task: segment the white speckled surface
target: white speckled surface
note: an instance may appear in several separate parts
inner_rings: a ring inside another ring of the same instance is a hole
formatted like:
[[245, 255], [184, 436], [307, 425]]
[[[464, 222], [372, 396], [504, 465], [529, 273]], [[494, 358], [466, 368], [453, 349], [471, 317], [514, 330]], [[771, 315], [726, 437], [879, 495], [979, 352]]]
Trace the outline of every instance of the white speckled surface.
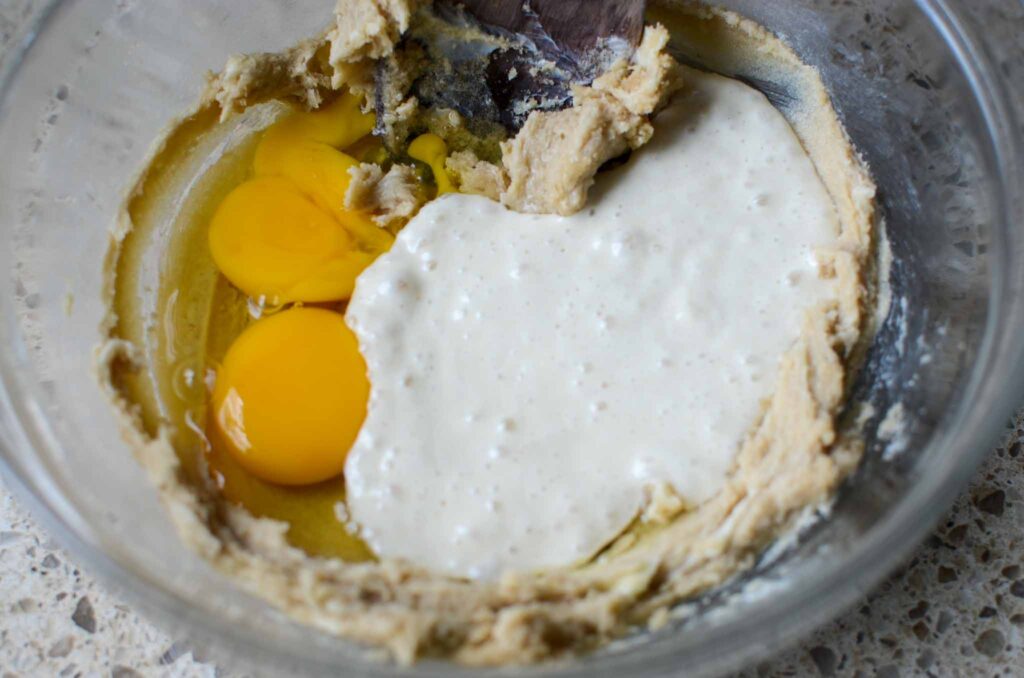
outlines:
[[[744, 672], [744, 677], [822, 676], [1024, 676], [1024, 481], [1024, 411], [1016, 421], [1008, 443], [996, 449], [937, 530], [904, 567], [855, 608], [795, 648]], [[0, 485], [0, 677], [60, 676], [164, 676], [197, 677], [238, 675], [226, 667], [216, 667], [193, 655], [187, 646], [159, 630], [77, 569], [73, 559], [48, 537]]]
[[[1014, 422], [1006, 444], [996, 449], [937, 530], [902, 569], [846, 615], [814, 634], [798, 647], [746, 671], [744, 676], [928, 676], [1024, 675], [1024, 431], [1023, 412]], [[93, 581], [19, 506], [0, 480], [0, 678], [39, 676], [109, 676], [113, 678], [140, 676], [234, 676], [231, 667], [217, 667], [194, 655], [187, 646], [149, 623]], [[34, 0], [0, 0], [0, 50], [4, 46]], [[1021, 48], [1015, 58], [1024, 59], [1024, 6], [1019, 5], [1006, 16], [990, 17], [985, 26], [1014, 36]], [[986, 3], [978, 1], [971, 10], [984, 15]]]
[[0, 486], [0, 675], [4, 678], [38, 676], [110, 676], [114, 678], [131, 678], [136, 676], [214, 677], [228, 674], [202, 661], [103, 589], [87, 574], [80, 571], [72, 559], [18, 505], [5, 487]]

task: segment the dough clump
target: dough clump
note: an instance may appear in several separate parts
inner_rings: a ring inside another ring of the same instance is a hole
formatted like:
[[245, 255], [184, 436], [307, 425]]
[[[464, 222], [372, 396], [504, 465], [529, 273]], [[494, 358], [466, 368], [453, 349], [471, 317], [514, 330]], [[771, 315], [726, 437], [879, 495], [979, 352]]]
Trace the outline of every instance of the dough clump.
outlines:
[[407, 221], [418, 212], [427, 199], [424, 189], [413, 167], [401, 164], [395, 164], [385, 173], [380, 166], [370, 163], [364, 163], [349, 170], [351, 181], [345, 197], [345, 208], [371, 214], [375, 223], [382, 227], [392, 227]]
[[620, 60], [590, 86], [578, 86], [573, 89], [574, 104], [571, 108], [554, 112], [533, 111], [523, 128], [515, 138], [502, 144], [502, 163], [509, 182], [499, 197], [502, 203], [515, 211], [569, 215], [582, 210], [595, 176], [602, 165], [628, 151], [640, 148], [651, 139], [654, 129], [649, 119], [681, 85], [677, 64], [666, 51], [669, 38], [668, 31], [662, 26], [646, 27], [641, 44], [631, 61]]
[[429, 0], [338, 0], [335, 12], [334, 26], [327, 34], [326, 41], [329, 46], [329, 63], [333, 71], [331, 84], [334, 89], [339, 89], [344, 85], [356, 94], [370, 94], [373, 89], [373, 72], [376, 61], [391, 54], [404, 33], [408, 30], [414, 14], [419, 6], [429, 4]]
[[495, 201], [499, 201], [509, 182], [508, 176], [503, 167], [481, 160], [470, 150], [453, 153], [446, 161], [446, 168], [455, 178], [459, 185], [460, 192], [487, 197]]
[[205, 106], [211, 105], [219, 108], [221, 121], [252, 106], [275, 99], [292, 100], [309, 109], [318, 108], [322, 102], [322, 92], [329, 88], [332, 79], [321, 66], [317, 56], [322, 43], [316, 40], [307, 40], [282, 53], [267, 53], [234, 55], [229, 58], [223, 70], [218, 74], [209, 74], [202, 100]]

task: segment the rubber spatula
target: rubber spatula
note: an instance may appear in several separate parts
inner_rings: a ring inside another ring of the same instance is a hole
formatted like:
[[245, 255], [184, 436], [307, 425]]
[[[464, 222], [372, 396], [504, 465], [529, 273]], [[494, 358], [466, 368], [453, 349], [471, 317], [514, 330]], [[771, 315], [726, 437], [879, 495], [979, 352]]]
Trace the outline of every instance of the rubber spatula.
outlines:
[[572, 105], [571, 85], [588, 84], [616, 60], [632, 56], [643, 34], [646, 0], [437, 0], [430, 6], [420, 11], [407, 38], [426, 51], [427, 58], [418, 78], [412, 83], [410, 91], [425, 107], [450, 108], [474, 120], [498, 123], [511, 133], [519, 129], [533, 110], [555, 110]]

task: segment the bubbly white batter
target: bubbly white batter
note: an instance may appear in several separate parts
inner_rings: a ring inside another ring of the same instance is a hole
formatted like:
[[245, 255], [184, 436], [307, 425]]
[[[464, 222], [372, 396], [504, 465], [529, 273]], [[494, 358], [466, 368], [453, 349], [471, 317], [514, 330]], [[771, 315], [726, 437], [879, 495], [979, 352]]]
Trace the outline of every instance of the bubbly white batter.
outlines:
[[361, 276], [347, 315], [367, 361], [372, 389], [367, 419], [345, 467], [349, 510], [370, 546], [383, 558], [403, 558], [450, 575], [490, 579], [507, 570], [531, 570], [569, 565], [589, 558], [623, 530], [643, 508], [651, 483], [667, 480], [688, 503], [697, 505], [719, 491], [742, 441], [774, 387], [778, 360], [798, 335], [804, 310], [835, 293], [835, 283], [820, 278], [814, 250], [835, 243], [840, 228], [833, 204], [788, 123], [759, 92], [719, 76], [691, 74], [684, 94], [657, 118], [655, 139], [624, 167], [601, 176], [589, 209], [570, 218], [520, 215], [478, 196], [452, 195], [430, 204], [403, 230], [394, 247]]

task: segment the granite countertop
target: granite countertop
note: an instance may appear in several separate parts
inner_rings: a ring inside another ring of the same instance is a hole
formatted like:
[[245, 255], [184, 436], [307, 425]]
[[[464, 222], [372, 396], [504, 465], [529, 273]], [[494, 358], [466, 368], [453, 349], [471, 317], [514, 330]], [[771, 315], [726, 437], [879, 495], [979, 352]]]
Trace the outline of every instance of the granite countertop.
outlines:
[[[806, 639], [803, 644], [745, 671], [743, 676], [930, 676], [1021, 675], [1024, 670], [1024, 428], [1024, 410], [1009, 426], [1005, 443], [993, 451], [972, 482], [936, 530], [901, 569], [846, 614]], [[115, 594], [106, 591], [45, 533], [15, 500], [0, 479], [0, 678], [39, 676], [109, 676], [113, 678], [140, 676], [239, 676], [230, 666], [218, 666], [139, 616]], [[34, 0], [0, 0], [0, 46], [2, 50]]]
[[[903, 568], [846, 614], [814, 634], [800, 646], [747, 670], [743, 676], [772, 677], [813, 675], [894, 678], [898, 676], [1016, 676], [1024, 670], [1024, 482], [1024, 410], [1008, 432], [1007, 442], [995, 450], [937, 529]], [[214, 666], [192, 652], [187, 644], [163, 633], [98, 584], [20, 508], [8, 491], [0, 486], [0, 677], [59, 676], [107, 676], [125, 678], [136, 676], [236, 676], [229, 666]]]

